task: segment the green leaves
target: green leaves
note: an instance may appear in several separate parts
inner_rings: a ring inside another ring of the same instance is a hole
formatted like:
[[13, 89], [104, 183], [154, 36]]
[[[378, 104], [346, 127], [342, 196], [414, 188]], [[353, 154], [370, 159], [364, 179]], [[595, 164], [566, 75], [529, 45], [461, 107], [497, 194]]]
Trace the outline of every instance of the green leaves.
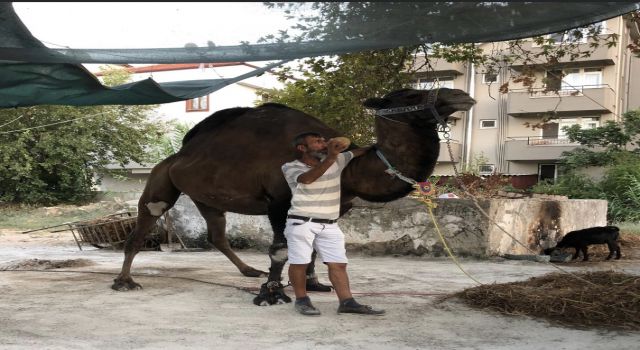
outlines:
[[287, 76], [291, 74], [291, 70], [283, 70], [279, 72], [281, 78], [288, 82], [282, 90], [261, 91], [267, 100], [284, 104], [303, 111], [322, 120], [330, 126], [340, 131], [355, 142], [362, 144], [371, 144], [374, 138], [373, 119], [362, 103], [366, 98], [383, 95], [392, 90], [407, 86], [410, 81], [410, 76], [403, 73], [413, 57], [413, 48], [400, 48], [392, 50], [385, 50], [329, 57], [310, 58], [299, 63], [298, 71], [306, 79], [302, 80], [288, 80]]
[[[148, 120], [147, 113], [154, 106], [107, 106], [85, 107], [55, 106], [32, 107], [0, 110], [0, 175], [0, 201], [25, 203], [54, 204], [62, 202], [80, 202], [91, 198], [94, 186], [100, 180], [94, 178], [94, 174], [106, 171], [107, 164], [114, 163], [124, 164], [130, 161], [141, 162], [148, 161], [147, 147], [158, 142], [160, 128], [158, 123]], [[111, 77], [113, 83], [122, 83], [123, 75]]]

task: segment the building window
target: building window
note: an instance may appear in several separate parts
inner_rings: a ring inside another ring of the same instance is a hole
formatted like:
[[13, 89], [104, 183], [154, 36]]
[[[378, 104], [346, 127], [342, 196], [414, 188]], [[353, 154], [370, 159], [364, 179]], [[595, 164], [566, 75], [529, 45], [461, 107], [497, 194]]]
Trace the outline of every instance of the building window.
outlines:
[[480, 129], [485, 129], [496, 128], [497, 126], [497, 120], [495, 119], [483, 119], [485, 120], [480, 120]]
[[570, 127], [574, 125], [579, 125], [583, 129], [592, 129], [596, 128], [600, 126], [600, 121], [598, 117], [582, 117], [578, 118], [563, 118], [559, 119], [551, 120], [542, 128], [542, 139], [566, 139], [566, 133], [565, 128]]
[[496, 83], [498, 81], [498, 77], [497, 73], [493, 72], [487, 72], [482, 75], [483, 83], [486, 84]]
[[455, 77], [449, 76], [442, 76], [444, 77], [432, 78], [420, 78], [416, 79], [414, 83], [412, 84], [415, 89], [426, 90], [430, 90], [436, 88], [448, 88], [453, 89], [454, 87], [453, 81]]
[[575, 90], [580, 91], [584, 88], [598, 88], [602, 87], [603, 68], [599, 67], [593, 68], [575, 68], [571, 69], [546, 71], [546, 81], [547, 89], [552, 90]]
[[[570, 29], [562, 32], [550, 34], [544, 37], [552, 40], [554, 44], [559, 45], [565, 43], [587, 43], [587, 37], [589, 33], [588, 29], [586, 27], [580, 28]], [[606, 21], [602, 21], [594, 25], [598, 27], [597, 32], [600, 36], [607, 33]]]
[[189, 112], [194, 112], [209, 111], [209, 95], [204, 95], [206, 96], [203, 96], [192, 99], [186, 101], [186, 111]]
[[555, 183], [556, 180], [558, 175], [557, 169], [557, 165], [555, 164], [539, 164], [538, 177], [538, 181], [540, 182], [544, 181], [548, 182]]
[[491, 175], [494, 173], [495, 169], [495, 165], [493, 164], [482, 164], [478, 166], [478, 173], [481, 175]]

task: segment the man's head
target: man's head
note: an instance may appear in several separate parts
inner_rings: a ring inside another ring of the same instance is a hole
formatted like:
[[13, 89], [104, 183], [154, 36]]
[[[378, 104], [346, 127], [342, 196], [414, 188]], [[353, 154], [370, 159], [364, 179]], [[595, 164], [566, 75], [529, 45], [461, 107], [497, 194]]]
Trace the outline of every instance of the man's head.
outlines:
[[295, 137], [293, 141], [293, 145], [298, 153], [298, 158], [302, 158], [305, 154], [319, 160], [323, 159], [327, 154], [327, 143], [325, 139], [321, 134], [314, 132], [306, 132], [300, 134]]

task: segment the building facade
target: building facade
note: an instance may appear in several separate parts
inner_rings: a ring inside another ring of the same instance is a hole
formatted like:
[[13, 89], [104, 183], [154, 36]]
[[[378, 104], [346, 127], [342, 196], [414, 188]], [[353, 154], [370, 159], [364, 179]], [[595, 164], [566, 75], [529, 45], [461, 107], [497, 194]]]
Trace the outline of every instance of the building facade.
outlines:
[[[540, 180], [553, 179], [558, 176], [558, 163], [563, 151], [571, 150], [579, 146], [568, 141], [562, 127], [578, 124], [583, 128], [594, 128], [609, 120], [618, 121], [625, 112], [640, 108], [640, 58], [636, 57], [626, 48], [630, 39], [639, 36], [637, 24], [628, 22], [620, 16], [601, 23], [603, 29], [602, 34], [619, 34], [619, 41], [615, 47], [600, 46], [588, 57], [581, 57], [574, 60], [562, 59], [553, 65], [534, 64], [527, 67], [536, 67], [535, 81], [530, 89], [521, 82], [515, 84], [511, 78], [519, 75], [524, 67], [521, 62], [516, 61], [493, 72], [485, 72], [482, 67], [463, 63], [449, 63], [443, 60], [432, 61], [429, 70], [418, 71], [414, 85], [421, 88], [431, 88], [435, 86], [463, 89], [478, 102], [469, 112], [457, 112], [450, 122], [451, 132], [450, 143], [454, 159], [449, 156], [448, 148], [443, 144], [434, 175], [454, 175], [452, 163], [461, 168], [477, 170], [482, 174], [498, 173], [525, 178], [524, 184], [530, 185]], [[507, 43], [483, 43], [478, 46], [485, 52], [499, 53], [508, 49]], [[534, 52], [541, 50], [532, 39], [524, 40], [523, 48]], [[543, 118], [553, 116], [543, 128], [531, 128]], [[587, 50], [589, 44], [585, 39], [578, 43], [582, 51]], [[546, 36], [560, 40], [557, 35]], [[508, 82], [508, 88], [502, 85]]]

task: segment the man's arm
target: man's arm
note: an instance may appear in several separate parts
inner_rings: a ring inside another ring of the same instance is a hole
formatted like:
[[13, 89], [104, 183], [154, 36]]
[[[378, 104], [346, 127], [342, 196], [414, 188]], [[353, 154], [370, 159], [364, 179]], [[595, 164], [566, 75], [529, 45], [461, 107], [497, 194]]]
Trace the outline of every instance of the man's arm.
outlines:
[[323, 160], [306, 172], [298, 176], [297, 181], [298, 183], [309, 184], [315, 181], [325, 173], [328, 169], [336, 160], [339, 154], [345, 148], [337, 142], [330, 141], [327, 146], [328, 150], [328, 154]]

